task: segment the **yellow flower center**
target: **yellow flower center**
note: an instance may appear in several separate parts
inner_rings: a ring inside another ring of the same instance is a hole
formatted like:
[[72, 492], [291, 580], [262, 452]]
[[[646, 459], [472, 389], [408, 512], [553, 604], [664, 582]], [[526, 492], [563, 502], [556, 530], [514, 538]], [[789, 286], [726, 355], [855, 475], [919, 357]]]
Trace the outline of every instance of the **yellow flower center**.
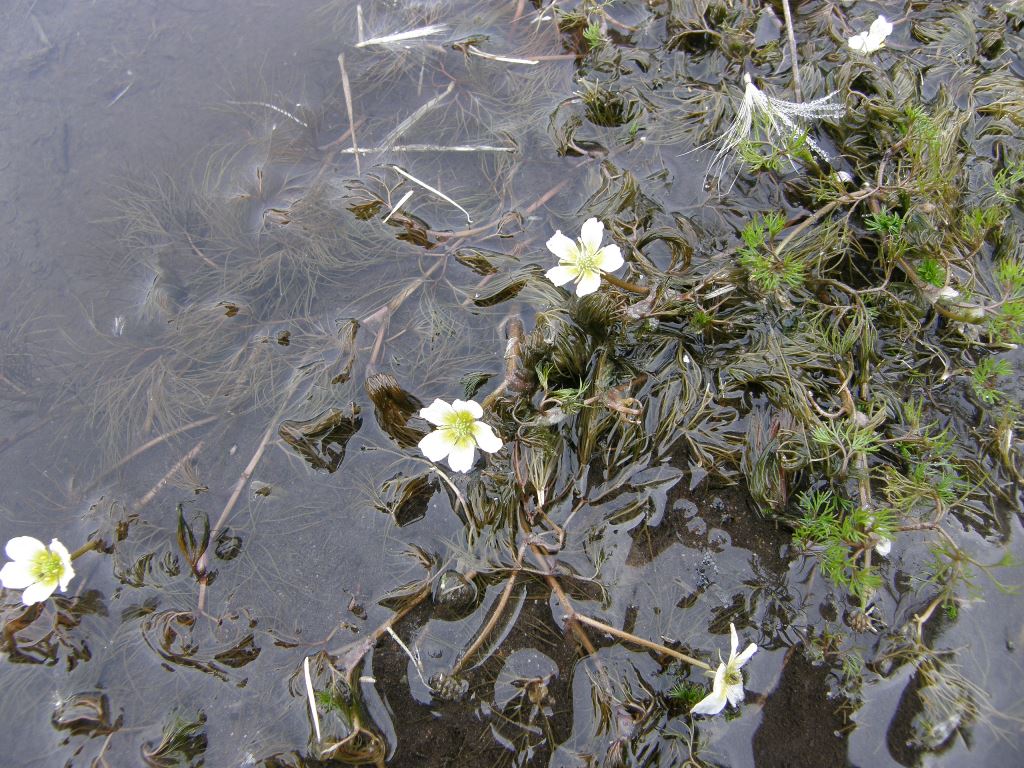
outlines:
[[584, 274], [596, 271], [600, 271], [599, 262], [596, 251], [591, 249], [581, 242], [577, 250], [576, 266], [580, 274]]
[[457, 444], [464, 444], [468, 440], [473, 440], [473, 426], [476, 420], [470, 412], [456, 412], [445, 427], [452, 432], [452, 441]]
[[731, 686], [742, 684], [742, 675], [740, 671], [728, 666], [724, 678], [726, 684]]
[[50, 584], [58, 582], [64, 571], [64, 565], [59, 554], [45, 549], [33, 558], [31, 565], [31, 572], [36, 581], [45, 584]]

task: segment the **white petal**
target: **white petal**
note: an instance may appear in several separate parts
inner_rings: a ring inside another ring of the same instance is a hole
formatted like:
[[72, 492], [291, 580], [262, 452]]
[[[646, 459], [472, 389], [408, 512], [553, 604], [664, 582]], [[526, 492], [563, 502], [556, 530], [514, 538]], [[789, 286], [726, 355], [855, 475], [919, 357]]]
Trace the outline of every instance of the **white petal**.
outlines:
[[473, 419], [480, 419], [483, 415], [483, 411], [481, 405], [472, 400], [466, 401], [456, 399], [453, 402], [452, 407], [455, 412], [462, 413], [469, 412]]
[[68, 586], [75, 575], [75, 572], [72, 566], [67, 565], [64, 569], [59, 580], [59, 587], [62, 592], [66, 592]]
[[603, 238], [604, 226], [602, 222], [595, 218], [590, 218], [584, 222], [581, 231], [581, 235], [580, 239], [585, 247], [592, 252], [596, 252], [601, 246]]
[[848, 38], [848, 44], [851, 49], [861, 53], [869, 53], [868, 42], [869, 32], [862, 32]]
[[419, 441], [418, 446], [427, 458], [431, 461], [438, 462], [448, 456], [453, 449], [454, 443], [451, 430], [445, 429], [439, 429], [433, 431]]
[[885, 38], [872, 35], [869, 33], [865, 44], [866, 50], [869, 53], [875, 52], [883, 47]]
[[601, 276], [599, 271], [589, 271], [581, 276], [576, 288], [576, 292], [578, 296], [584, 296], [595, 292], [600, 288], [601, 282]]
[[440, 426], [448, 423], [455, 413], [452, 406], [440, 399], [436, 399], [430, 406], [420, 410], [420, 416], [432, 424]]
[[601, 271], [606, 272], [612, 272], [622, 267], [624, 262], [621, 252], [618, 246], [613, 243], [601, 249], [598, 253], [598, 264]]
[[29, 536], [19, 536], [9, 540], [5, 549], [7, 555], [11, 560], [20, 561], [31, 561], [42, 552], [46, 550], [46, 546], [39, 540]]
[[576, 244], [558, 230], [546, 243], [548, 249], [562, 261], [575, 262], [578, 252]]
[[51, 542], [50, 547], [50, 551], [59, 555], [60, 557], [63, 569], [59, 581], [59, 585], [62, 592], [66, 591], [68, 585], [75, 575], [70, 554], [66, 547], [58, 540], [55, 537]]
[[555, 286], [561, 286], [576, 279], [580, 271], [573, 266], [559, 265], [548, 270], [545, 275]]
[[36, 581], [31, 569], [31, 564], [26, 561], [15, 561], [5, 564], [0, 571], [0, 584], [9, 589], [13, 589], [17, 590], [24, 589]]
[[886, 18], [884, 15], [879, 15], [877, 19], [871, 24], [869, 31], [869, 36], [876, 39], [883, 42], [886, 37], [893, 32], [894, 27]]
[[738, 647], [738, 636], [734, 624], [730, 623], [731, 646], [730, 657], [730, 665], [736, 658], [736, 654]]
[[690, 711], [691, 714], [716, 715], [724, 709], [727, 700], [724, 690], [720, 692], [713, 692], [696, 704]]
[[758, 646], [751, 642], [744, 651], [736, 657], [734, 664], [734, 668], [737, 669], [741, 668], [758, 650]]
[[742, 683], [727, 686], [725, 690], [725, 696], [730, 704], [735, 707], [744, 701], [744, 689]]
[[503, 443], [499, 437], [495, 434], [490, 426], [482, 422], [476, 422], [473, 426], [473, 434], [477, 444], [481, 450], [490, 453], [496, 452], [502, 448]]
[[881, 536], [875, 547], [877, 553], [882, 556], [888, 556], [891, 550], [892, 543], [890, 539]]
[[724, 681], [726, 669], [725, 664], [720, 664], [716, 672], [712, 692], [691, 709], [691, 714], [698, 714], [715, 715], [722, 711], [726, 704], [726, 687]]
[[50, 583], [36, 582], [25, 589], [22, 594], [22, 601], [24, 605], [31, 605], [47, 600], [54, 591], [57, 585], [56, 582]]
[[462, 472], [468, 472], [472, 468], [475, 454], [475, 447], [473, 441], [468, 439], [461, 444], [453, 446], [448, 456], [448, 463], [453, 471]]

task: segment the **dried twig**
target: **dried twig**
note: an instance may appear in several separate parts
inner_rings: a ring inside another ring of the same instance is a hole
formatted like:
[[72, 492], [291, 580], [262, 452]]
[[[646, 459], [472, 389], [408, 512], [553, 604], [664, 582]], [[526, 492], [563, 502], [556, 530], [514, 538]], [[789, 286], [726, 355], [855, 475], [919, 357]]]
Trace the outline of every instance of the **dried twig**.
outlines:
[[406, 203], [413, 194], [413, 190], [409, 190], [403, 196], [391, 209], [381, 222], [385, 223], [401, 208], [404, 203]]
[[121, 459], [97, 479], [97, 483], [108, 477], [143, 453], [180, 434], [210, 423], [217, 420], [219, 416], [211, 416], [189, 423], [164, 433], [148, 441], [135, 449]]
[[349, 130], [351, 135], [352, 149], [355, 154], [356, 168], [357, 174], [361, 173], [356, 135], [354, 114], [350, 83], [344, 61], [344, 54], [339, 54], [338, 61], [342, 80], [342, 84], [345, 102], [349, 120]]
[[453, 78], [445, 90], [422, 105], [404, 120], [394, 129], [388, 135], [381, 144], [381, 148], [388, 148], [414, 124], [451, 94], [455, 86], [455, 81]]
[[170, 469], [133, 507], [133, 511], [137, 512], [149, 504], [170, 480], [180, 469], [197, 456], [204, 446], [204, 441], [199, 441], [196, 445], [176, 462]]
[[533, 59], [527, 59], [503, 56], [489, 53], [482, 50], [473, 45], [467, 45], [467, 51], [471, 54], [486, 59], [494, 61], [512, 64], [537, 65], [540, 61]]
[[362, 41], [357, 43], [355, 47], [360, 48], [375, 45], [387, 45], [398, 42], [405, 42], [435, 35], [447, 31], [447, 25], [430, 25], [415, 29]]
[[309, 664], [309, 657], [305, 656], [303, 663], [304, 676], [309, 705], [318, 744], [322, 739], [318, 713], [316, 705], [314, 691], [311, 678]]
[[490, 617], [473, 642], [462, 655], [453, 667], [451, 675], [456, 675], [465, 665], [482, 645], [498, 623], [515, 586], [517, 574], [513, 572], [510, 576], [507, 583], [492, 612]]
[[792, 61], [792, 67], [794, 82], [794, 89], [797, 101], [803, 101], [800, 77], [798, 57], [795, 36], [793, 26], [789, 0], [782, 0], [784, 15]]
[[228, 101], [229, 104], [243, 106], [260, 106], [271, 110], [278, 113], [303, 127], [308, 129], [309, 125], [293, 114], [282, 108], [270, 103], [259, 101]]
[[362, 147], [357, 149], [349, 148], [340, 150], [338, 154], [373, 154], [387, 152], [439, 153], [448, 152], [466, 153], [475, 152], [488, 152], [513, 153], [517, 151], [516, 147], [489, 145], [441, 145], [419, 144], [409, 144], [396, 146]]
[[467, 223], [471, 224], [472, 220], [468, 211], [451, 198], [439, 190], [412, 175], [397, 165], [390, 165], [391, 168], [404, 177], [436, 195], [462, 211], [466, 217]]

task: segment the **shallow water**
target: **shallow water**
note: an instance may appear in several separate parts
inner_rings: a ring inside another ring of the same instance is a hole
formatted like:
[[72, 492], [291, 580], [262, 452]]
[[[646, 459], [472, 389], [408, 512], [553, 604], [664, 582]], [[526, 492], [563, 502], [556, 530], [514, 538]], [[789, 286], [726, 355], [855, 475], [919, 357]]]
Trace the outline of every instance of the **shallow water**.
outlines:
[[[766, 385], [742, 386], [736, 372], [743, 351], [785, 336], [796, 321], [776, 304], [727, 305], [722, 318], [749, 332], [696, 333], [679, 317], [631, 330], [630, 343], [652, 352], [616, 369], [614, 406], [633, 393], [646, 407], [638, 426], [611, 405], [568, 419], [545, 512], [567, 535], [521, 536], [519, 516], [539, 525], [537, 503], [499, 497], [532, 448], [447, 483], [414, 448], [427, 425], [406, 416], [435, 398], [485, 397], [503, 380], [509, 321], [533, 325], [557, 318], [566, 299], [539, 275], [551, 265], [544, 243], [556, 228], [574, 237], [583, 219], [597, 215], [656, 270], [678, 276], [713, 274], [751, 213], [782, 209], [796, 217], [807, 198], [762, 175], [722, 199], [703, 188], [709, 152], [680, 155], [706, 139], [700, 117], [724, 106], [684, 101], [697, 90], [739, 80], [742, 69], [675, 25], [693, 4], [621, 2], [607, 6], [605, 54], [584, 58], [581, 33], [560, 32], [529, 3], [364, 3], [366, 38], [438, 22], [449, 26], [429, 39], [386, 48], [356, 47], [355, 2], [70, 4], [41, 0], [8, 8], [0, 64], [10, 106], [0, 118], [0, 222], [4, 224], [0, 438], [0, 535], [104, 544], [79, 558], [69, 594], [30, 610], [5, 591], [0, 743], [9, 765], [322, 765], [301, 670], [309, 657], [326, 737], [343, 738], [357, 716], [365, 733], [345, 743], [352, 761], [396, 765], [684, 765], [758, 766], [1019, 764], [1024, 611], [983, 577], [960, 595], [958, 617], [935, 616], [924, 634], [930, 648], [950, 651], [985, 709], [927, 748], [912, 745], [921, 675], [889, 658], [933, 596], [919, 580], [928, 559], [925, 533], [902, 533], [881, 569], [878, 634], [852, 631], [845, 620], [856, 606], [748, 495], [738, 456], [754, 452], [756, 429], [780, 419]], [[1021, 555], [1019, 490], [982, 442], [988, 425], [957, 365], [950, 383], [924, 380], [930, 413], [955, 430], [965, 459], [977, 456], [1006, 495], [972, 494], [948, 530], [981, 563]], [[729, 623], [762, 649], [744, 669], [748, 700], [735, 716], [694, 720], [667, 693], [682, 680], [706, 684], [699, 671], [595, 629], [593, 657], [578, 644], [550, 576], [585, 615], [712, 663], [728, 649]], [[846, 52], [826, 38], [808, 44], [804, 89], [817, 97]], [[758, 74], [784, 89], [782, 37], [770, 20], [757, 26]], [[922, 101], [935, 104], [941, 81], [959, 82], [933, 61], [922, 70]], [[990, 65], [1020, 73], [1018, 27], [1007, 21], [1006, 48]], [[918, 26], [950, 18], [954, 3], [913, 6]], [[893, 57], [926, 53], [904, 24], [892, 39]], [[623, 98], [607, 109], [577, 96], [609, 83]], [[808, 40], [825, 3], [801, 4], [798, 32]], [[467, 661], [460, 661], [500, 602], [500, 618]], [[867, 662], [855, 684], [843, 676], [843, 660], [857, 653]], [[394, 165], [448, 194], [465, 212], [401, 176]], [[467, 52], [470, 47], [539, 64], [493, 61]], [[852, 3], [851, 19], [873, 19], [875, 5]], [[353, 161], [351, 124], [359, 147], [386, 147]], [[991, 136], [970, 147], [982, 160], [993, 153]], [[414, 194], [389, 223], [382, 220], [408, 189]], [[205, 522], [213, 529], [205, 557], [198, 554]], [[1000, 569], [1003, 582], [1020, 583], [1020, 569]], [[445, 151], [455, 145], [514, 150]]]

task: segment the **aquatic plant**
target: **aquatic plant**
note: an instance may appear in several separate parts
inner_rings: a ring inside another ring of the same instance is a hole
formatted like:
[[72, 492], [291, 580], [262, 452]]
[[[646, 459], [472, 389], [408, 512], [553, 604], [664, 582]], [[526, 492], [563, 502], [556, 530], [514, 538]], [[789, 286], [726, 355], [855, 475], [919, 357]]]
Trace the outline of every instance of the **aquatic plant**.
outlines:
[[721, 712], [727, 703], [735, 707], [744, 700], [743, 680], [740, 670], [758, 650], [756, 643], [751, 643], [738, 655], [738, 636], [734, 624], [729, 623], [731, 648], [728, 661], [721, 662], [715, 672], [712, 692], [690, 709], [691, 714], [715, 715]]
[[0, 583], [7, 589], [23, 590], [21, 600], [26, 606], [46, 601], [58, 587], [64, 593], [75, 574], [68, 549], [55, 537], [48, 546], [31, 536], [21, 536], [8, 540], [4, 551], [11, 560], [0, 569]]
[[575, 244], [559, 230], [547, 241], [546, 246], [559, 260], [559, 264], [546, 272], [545, 276], [558, 287], [571, 282], [576, 282], [576, 295], [583, 296], [596, 292], [600, 286], [602, 276], [621, 268], [624, 263], [619, 247], [613, 243], [602, 247], [604, 225], [595, 218], [590, 218], [582, 224], [581, 234]]
[[488, 425], [480, 420], [483, 416], [483, 408], [473, 400], [465, 401], [457, 399], [450, 404], [436, 398], [431, 405], [420, 410], [420, 416], [436, 426], [433, 431], [420, 440], [418, 447], [431, 461], [438, 462], [446, 458], [453, 471], [466, 473], [472, 467], [476, 448], [488, 453], [493, 453], [502, 449], [502, 442]]
[[[842, 104], [832, 102], [835, 92], [810, 102], [792, 102], [770, 96], [757, 87], [749, 73], [744, 73], [743, 80], [745, 86], [743, 98], [732, 123], [721, 135], [704, 146], [718, 146], [706, 173], [706, 178], [715, 177], [721, 182], [736, 153], [742, 145], [750, 140], [752, 132], [761, 133], [769, 144], [791, 142], [794, 136], [799, 136], [809, 149], [827, 163], [831, 163], [831, 156], [812, 138], [806, 134], [800, 123], [805, 120], [840, 117], [845, 110]], [[732, 187], [731, 182], [724, 191]]]
[[[140, 652], [216, 686], [238, 682], [243, 703], [291, 653], [289, 717], [308, 711], [309, 732], [279, 756], [279, 736], [253, 737], [236, 756], [222, 740], [205, 745], [205, 725], [154, 716], [143, 756], [299, 765], [312, 759], [378, 764], [436, 749], [455, 722], [464, 764], [702, 764], [713, 759], [708, 723], [679, 713], [718, 714], [744, 699], [742, 669], [758, 646], [741, 651], [736, 626], [756, 627], [761, 644], [822, 660], [854, 710], [872, 695], [872, 676], [890, 674], [883, 650], [912, 628], [947, 629], [973, 595], [1012, 585], [974, 581], [1013, 562], [977, 554], [1003, 545], [1019, 456], [1020, 412], [1009, 348], [1023, 331], [1017, 85], [1002, 73], [1012, 23], [1002, 9], [974, 19], [909, 8], [912, 33], [971, 59], [957, 81], [926, 47], [882, 70], [877, 57], [849, 55], [849, 26], [836, 4], [806, 4], [782, 26], [767, 3], [585, 3], [376, 3], [353, 29], [349, 5], [335, 2], [320, 17], [336, 16], [324, 61], [306, 60], [319, 100], [245, 94], [245, 146], [216, 155], [198, 178], [165, 177], [126, 187], [114, 216], [125, 289], [116, 332], [100, 314], [81, 350], [102, 352], [74, 384], [67, 422], [86, 412], [111, 455], [95, 487], [127, 498], [123, 514], [103, 518], [119, 600], [124, 670]], [[742, 197], [706, 196], [676, 153], [718, 134], [710, 176], [741, 162], [754, 174]], [[13, 604], [3, 651], [15, 659], [55, 659], [59, 636]], [[543, 264], [547, 234], [563, 221], [586, 221], [576, 242], [559, 232], [546, 243], [560, 265]], [[919, 741], [931, 749], [952, 726], [947, 706]], [[729, 629], [731, 652], [715, 666], [709, 639]], [[688, 680], [693, 666], [714, 673], [710, 692]], [[807, 123], [841, 116], [829, 128], [819, 147]], [[458, 392], [466, 400], [420, 402], [423, 392]], [[766, 702], [785, 701], [792, 665]], [[444, 709], [427, 730], [409, 725]], [[797, 102], [768, 97], [792, 86]], [[837, 165], [814, 174], [814, 155]], [[801, 103], [804, 92], [834, 95]]]

